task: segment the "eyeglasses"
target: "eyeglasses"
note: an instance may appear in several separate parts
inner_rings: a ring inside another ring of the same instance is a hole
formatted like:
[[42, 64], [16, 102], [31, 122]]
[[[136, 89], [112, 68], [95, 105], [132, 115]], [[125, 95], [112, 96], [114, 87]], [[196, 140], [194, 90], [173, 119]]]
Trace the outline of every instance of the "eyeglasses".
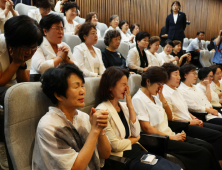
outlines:
[[156, 83], [160, 86], [163, 86], [165, 84], [161, 83]]
[[23, 46], [23, 50], [27, 52], [30, 50], [32, 51], [36, 51], [38, 47], [36, 44], [34, 47], [31, 47]]
[[206, 76], [212, 78], [213, 78], [213, 75], [208, 75], [210, 76]]
[[112, 20], [115, 22], [119, 22], [119, 20]]
[[59, 32], [60, 31], [64, 32], [65, 30], [65, 28], [63, 27], [50, 27], [52, 28]]
[[196, 72], [190, 72], [194, 75], [198, 75], [198, 73]]

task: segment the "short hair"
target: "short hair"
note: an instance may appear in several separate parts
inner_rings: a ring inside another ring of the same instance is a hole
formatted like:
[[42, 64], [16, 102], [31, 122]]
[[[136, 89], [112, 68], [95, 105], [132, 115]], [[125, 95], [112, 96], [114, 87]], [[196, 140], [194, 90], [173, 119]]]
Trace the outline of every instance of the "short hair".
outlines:
[[205, 32], [204, 31], [201, 31], [197, 32], [197, 35], [201, 34], [201, 33], [205, 34]]
[[197, 70], [196, 69], [196, 67], [194, 65], [190, 64], [185, 64], [181, 67], [180, 68], [179, 70], [182, 83], [184, 80], [185, 82], [185, 74], [187, 74], [191, 71]]
[[160, 38], [157, 36], [152, 36], [149, 40], [148, 50], [149, 48], [150, 50], [150, 45], [151, 45], [158, 41], [160, 42]]
[[174, 44], [172, 40], [166, 40], [165, 43], [164, 48], [167, 44], [173, 47], [173, 49], [175, 45]]
[[119, 18], [119, 16], [117, 15], [112, 15], [109, 19], [109, 23], [112, 22], [113, 19], [117, 17]]
[[104, 42], [106, 46], [109, 46], [109, 44], [112, 40], [113, 38], [120, 37], [121, 40], [121, 35], [119, 31], [114, 29], [112, 30], [107, 31], [107, 33], [106, 33], [104, 38]]
[[211, 38], [211, 42], [212, 42], [218, 37], [214, 36]]
[[94, 28], [96, 31], [96, 27], [90, 22], [86, 22], [82, 24], [79, 30], [79, 34], [78, 32], [79, 37], [83, 43], [84, 41], [85, 43], [85, 39], [83, 38], [85, 34], [87, 36], [92, 28]]
[[91, 22], [93, 16], [98, 14], [95, 12], [91, 12], [87, 14], [89, 15], [86, 16], [86, 18], [85, 22]]
[[212, 70], [213, 74], [215, 74], [218, 68], [222, 70], [221, 66], [219, 65], [212, 65], [208, 67]]
[[25, 46], [30, 47], [36, 44], [39, 46], [40, 46], [43, 40], [43, 37], [40, 26], [39, 25], [36, 20], [33, 19], [25, 15], [19, 15], [21, 16], [16, 16], [11, 18], [5, 22], [4, 29], [4, 34], [6, 42], [7, 45], [11, 47], [16, 47]]
[[173, 43], [174, 43], [174, 47], [177, 45], [181, 44], [181, 41], [177, 40], [174, 40]]
[[212, 70], [210, 67], [204, 67], [200, 69], [198, 73], [198, 78], [201, 80], [205, 79], [207, 76]]
[[83, 73], [75, 64], [70, 63], [66, 63], [54, 68], [50, 68], [44, 72], [40, 79], [42, 84], [41, 87], [43, 91], [46, 95], [52, 102], [53, 104], [57, 105], [58, 103], [58, 101], [56, 97], [55, 96], [55, 92], [58, 96], [59, 95], [66, 97], [66, 93], [68, 88], [68, 84], [67, 79], [71, 76], [69, 75], [73, 74], [77, 75], [85, 84]]
[[168, 81], [170, 79], [171, 75], [171, 73], [175, 71], [179, 71], [180, 68], [176, 65], [172, 63], [164, 63], [162, 66], [166, 71], [168, 75]]
[[50, 1], [51, 0], [37, 0], [36, 3], [36, 7], [39, 8], [45, 8], [45, 9], [53, 7], [52, 6], [52, 5]]
[[[171, 6], [171, 14], [173, 12], [172, 8], [174, 4], [176, 4], [180, 7], [181, 7], [181, 5], [179, 1], [174, 1]], [[180, 12], [180, 8], [179, 9]]]
[[124, 76], [129, 77], [129, 71], [126, 69], [125, 69], [118, 67], [113, 66], [108, 68], [107, 68], [103, 74], [101, 78], [100, 84], [99, 86], [98, 97], [100, 101], [101, 102], [114, 99], [113, 98], [112, 93], [109, 88], [115, 87], [117, 82]]
[[66, 13], [65, 12], [72, 8], [76, 8], [77, 11], [78, 7], [78, 6], [76, 2], [69, 1], [63, 4], [63, 9], [62, 7], [64, 15], [66, 16]]
[[147, 37], [148, 37], [149, 39], [150, 35], [149, 33], [145, 31], [142, 31], [138, 33], [137, 34], [135, 40], [137, 45], [137, 41], [141, 41], [143, 39]]
[[125, 23], [129, 24], [128, 21], [125, 20], [121, 20], [119, 24], [119, 28], [122, 29], [122, 27]]
[[132, 33], [136, 26], [140, 27], [140, 25], [136, 23], [134, 25], [133, 23], [130, 27], [130, 32]]
[[62, 22], [63, 28], [64, 26], [64, 22], [62, 17], [56, 14], [49, 14], [47, 15], [46, 15], [41, 19], [39, 24], [40, 24], [41, 29], [43, 36], [45, 36], [44, 33], [43, 29], [49, 30], [53, 24], [56, 24]]
[[166, 83], [166, 82], [168, 79], [167, 73], [165, 69], [163, 67], [153, 66], [152, 67], [148, 69], [142, 74], [142, 78], [141, 85], [142, 87], [146, 87], [147, 85], [146, 81], [148, 80], [146, 79], [149, 79], [152, 86], [153, 83]]

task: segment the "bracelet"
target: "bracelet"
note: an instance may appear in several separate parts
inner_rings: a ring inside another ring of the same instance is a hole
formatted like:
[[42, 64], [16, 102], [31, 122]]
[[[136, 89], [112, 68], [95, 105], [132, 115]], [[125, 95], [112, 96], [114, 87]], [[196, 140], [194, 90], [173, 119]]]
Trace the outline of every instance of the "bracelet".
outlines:
[[25, 62], [25, 66], [19, 66], [19, 69], [24, 70], [28, 69], [27, 68], [27, 64]]
[[100, 136], [104, 136], [105, 135], [105, 131], [102, 135], [98, 135]]
[[62, 61], [64, 61], [64, 58], [62, 56], [58, 56], [62, 58]]

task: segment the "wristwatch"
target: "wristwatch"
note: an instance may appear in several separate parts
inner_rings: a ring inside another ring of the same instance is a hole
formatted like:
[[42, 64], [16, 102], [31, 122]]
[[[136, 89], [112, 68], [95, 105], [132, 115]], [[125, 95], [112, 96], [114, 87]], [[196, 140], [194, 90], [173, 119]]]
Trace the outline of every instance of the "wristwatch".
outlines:
[[28, 69], [27, 68], [27, 64], [25, 62], [25, 66], [19, 66], [19, 69], [24, 70]]

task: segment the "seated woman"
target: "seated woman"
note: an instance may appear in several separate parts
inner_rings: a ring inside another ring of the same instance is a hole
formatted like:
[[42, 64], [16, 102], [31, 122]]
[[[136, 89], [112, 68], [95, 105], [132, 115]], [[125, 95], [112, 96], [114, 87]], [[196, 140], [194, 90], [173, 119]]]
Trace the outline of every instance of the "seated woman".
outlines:
[[93, 46], [93, 45], [97, 43], [97, 39], [98, 39], [96, 32], [96, 28], [92, 23], [88, 22], [86, 22], [80, 27], [79, 34], [78, 34], [82, 42], [80, 45], [74, 47], [74, 51], [73, 54], [77, 62], [80, 64], [79, 67], [83, 72], [85, 77], [100, 77], [103, 73], [105, 70], [105, 68], [102, 59], [102, 55], [100, 49], [97, 48]]
[[134, 37], [127, 33], [128, 29], [129, 29], [129, 25], [128, 21], [124, 20], [121, 20], [119, 24], [120, 31], [121, 35], [121, 41], [122, 41], [129, 44], [129, 43], [133, 43], [133, 41]]
[[161, 59], [156, 52], [157, 52], [158, 48], [159, 50], [160, 38], [158, 36], [154, 36], [150, 38], [149, 41], [148, 50], [146, 50], [146, 52], [148, 59], [149, 66], [160, 66], [162, 65], [162, 61]]
[[209, 67], [209, 69], [210, 67], [213, 73], [213, 80], [210, 85], [211, 89], [218, 94], [218, 96], [220, 99], [219, 103], [220, 102], [221, 104], [222, 96], [222, 84], [221, 80], [222, 72], [221, 67], [218, 65], [213, 65]]
[[214, 42], [217, 37], [216, 38], [215, 36], [211, 38], [210, 44], [208, 44], [207, 49], [210, 51], [215, 51], [216, 47], [215, 48]]
[[211, 83], [213, 79], [213, 72], [211, 68], [207, 67], [204, 67], [200, 69], [198, 73], [198, 78], [199, 76], [200, 81], [196, 86], [201, 89], [206, 96], [208, 100], [211, 104], [212, 106], [216, 106], [221, 107], [222, 100], [220, 100], [218, 95], [210, 86]]
[[172, 52], [171, 53], [172, 56], [180, 58], [179, 59], [179, 66], [181, 66], [185, 64], [189, 64], [191, 60], [191, 54], [189, 53], [183, 54], [181, 57], [181, 52], [180, 52], [182, 48], [181, 45], [181, 41], [175, 40], [172, 42], [174, 43], [174, 47]]
[[32, 81], [39, 81], [40, 75], [38, 74], [42, 74], [49, 68], [56, 67], [61, 64], [64, 63], [73, 63], [77, 65], [78, 65], [73, 56], [70, 48], [66, 43], [62, 42], [62, 41], [64, 34], [64, 23], [62, 18], [58, 15], [53, 14], [49, 14], [49, 15], [44, 16], [40, 22], [41, 31], [44, 36], [44, 38], [43, 42], [37, 50], [33, 56], [31, 64], [31, 68], [30, 73], [32, 74], [31, 77]]
[[34, 19], [39, 23], [40, 21], [44, 16], [49, 14], [50, 12], [51, 14], [51, 5], [52, 5], [50, 1], [48, 0], [38, 0], [36, 3], [36, 5], [37, 9], [32, 9], [28, 11], [28, 16]]
[[[97, 13], [93, 12], [90, 12], [86, 17], [86, 21], [84, 22], [91, 22], [94, 26], [95, 24], [95, 28], [96, 27], [98, 22]], [[97, 35], [98, 39], [101, 39], [101, 34], [99, 29], [97, 28], [96, 28], [97, 32]]]
[[222, 125], [222, 122], [221, 115], [217, 110], [213, 109], [211, 104], [208, 100], [206, 96], [201, 89], [193, 85], [195, 82], [196, 84], [197, 76], [196, 68], [194, 65], [188, 64], [186, 64], [181, 67], [180, 68], [179, 72], [180, 72], [181, 81], [180, 85], [178, 89], [180, 91], [184, 98], [188, 106], [188, 109], [192, 111], [201, 112], [208, 112], [207, 116], [206, 114], [206, 119], [208, 123], [216, 124], [218, 125]]
[[167, 63], [172, 63], [176, 65], [179, 65], [179, 58], [177, 57], [173, 57], [175, 56], [170, 55], [174, 46], [174, 45], [173, 41], [169, 40], [166, 40], [165, 45], [163, 48], [164, 50], [160, 53], [158, 55], [162, 61], [162, 64]]
[[134, 25], [133, 23], [130, 27], [131, 37], [133, 37], [133, 43], [136, 43], [135, 39], [136, 35], [140, 30], [140, 25], [136, 23]]
[[0, 30], [2, 35], [4, 32], [4, 25], [7, 20], [15, 16], [18, 16], [19, 15], [18, 12], [13, 9], [14, 4], [13, 1], [9, 0], [0, 0]]
[[109, 28], [105, 31], [104, 36], [105, 36], [107, 31], [115, 29], [119, 30], [119, 26], [118, 28], [119, 22], [119, 16], [117, 15], [112, 15], [109, 20], [109, 24], [110, 24]]
[[104, 42], [107, 47], [108, 45], [108, 47], [102, 50], [102, 57], [104, 65], [107, 68], [113, 66], [121, 67], [122, 68], [126, 68], [126, 63], [125, 59], [122, 55], [122, 54], [115, 50], [119, 47], [121, 39], [121, 37], [120, 32], [116, 30], [109, 30], [106, 34], [104, 38]]
[[[134, 170], [140, 169], [141, 170], [147, 170], [151, 169], [156, 170], [182, 169], [178, 166], [164, 159], [157, 155], [158, 162], [154, 165], [152, 165], [141, 163], [140, 158], [145, 154], [147, 154], [137, 143], [140, 138], [140, 126], [135, 113], [132, 103], [129, 88], [127, 82], [129, 75], [128, 70], [117, 67], [109, 67], [102, 76], [99, 87], [98, 96], [102, 103], [97, 106], [97, 109], [106, 110], [109, 114], [107, 127], [105, 128], [105, 132], [108, 137], [111, 144], [111, 155], [115, 155], [120, 157], [124, 157], [131, 158], [132, 160], [129, 165], [129, 169]], [[119, 102], [120, 99], [124, 99], [126, 96], [126, 102]]]
[[167, 102], [162, 93], [163, 88], [162, 84], [167, 81], [167, 74], [164, 68], [153, 66], [146, 71], [142, 75], [141, 89], [133, 96], [132, 102], [139, 121], [142, 129], [146, 133], [152, 133], [156, 134], [169, 136], [169, 140], [167, 146], [167, 153], [173, 155], [181, 160], [184, 164], [187, 169], [191, 170], [214, 169], [221, 169], [213, 147], [208, 143], [204, 141], [195, 139], [191, 137], [185, 135], [183, 132], [175, 134], [168, 125], [168, 120], [172, 120], [173, 116], [169, 106]]
[[[59, 13], [62, 12], [63, 5], [67, 2], [75, 2], [75, 0], [58, 0], [54, 8], [54, 11]], [[77, 15], [80, 16], [80, 12], [78, 8], [77, 11]]]
[[148, 57], [144, 49], [147, 48], [150, 35], [148, 32], [142, 31], [136, 35], [136, 47], [130, 49], [128, 54], [126, 63], [127, 67], [129, 67], [130, 70], [136, 73], [141, 74], [148, 69], [149, 62], [148, 61]]
[[77, 35], [79, 31], [80, 26], [82, 25], [75, 21], [74, 20], [74, 19], [77, 15], [77, 11], [78, 7], [76, 2], [66, 2], [66, 4], [65, 2], [63, 6], [63, 10], [65, 17], [63, 18], [64, 22], [65, 31], [64, 29], [64, 31], [66, 34]]
[[107, 125], [108, 112], [102, 110], [96, 111], [93, 107], [89, 116], [87, 113], [76, 110], [84, 106], [84, 99], [86, 91], [84, 85], [84, 80], [83, 73], [74, 64], [68, 63], [70, 64], [63, 64], [56, 68], [51, 68], [46, 71], [41, 78], [42, 88], [43, 91], [52, 102], [54, 106], [49, 107], [49, 111], [41, 118], [38, 124], [32, 160], [32, 170], [47, 169], [76, 169], [99, 170], [104, 164], [104, 160], [109, 158], [111, 151], [110, 143], [105, 133], [104, 129]]

